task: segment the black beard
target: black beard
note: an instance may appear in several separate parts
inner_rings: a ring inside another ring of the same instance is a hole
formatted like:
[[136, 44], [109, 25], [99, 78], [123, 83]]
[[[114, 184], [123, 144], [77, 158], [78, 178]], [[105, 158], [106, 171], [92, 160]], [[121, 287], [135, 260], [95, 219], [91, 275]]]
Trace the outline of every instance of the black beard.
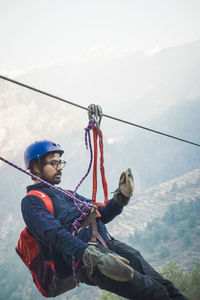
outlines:
[[61, 181], [61, 179], [56, 179], [54, 178], [50, 179], [46, 178], [43, 174], [41, 177], [41, 180], [42, 178], [45, 182], [46, 181], [51, 184], [54, 185], [56, 185], [60, 183]]

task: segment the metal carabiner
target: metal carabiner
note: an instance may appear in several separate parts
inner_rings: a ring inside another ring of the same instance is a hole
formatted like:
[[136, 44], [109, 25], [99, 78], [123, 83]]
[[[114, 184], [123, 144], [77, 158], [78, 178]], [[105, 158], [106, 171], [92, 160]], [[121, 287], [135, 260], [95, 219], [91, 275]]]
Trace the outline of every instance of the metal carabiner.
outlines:
[[100, 129], [100, 125], [102, 117], [103, 114], [102, 109], [99, 105], [92, 104], [88, 106], [88, 114], [89, 120], [92, 118], [94, 118], [97, 128]]

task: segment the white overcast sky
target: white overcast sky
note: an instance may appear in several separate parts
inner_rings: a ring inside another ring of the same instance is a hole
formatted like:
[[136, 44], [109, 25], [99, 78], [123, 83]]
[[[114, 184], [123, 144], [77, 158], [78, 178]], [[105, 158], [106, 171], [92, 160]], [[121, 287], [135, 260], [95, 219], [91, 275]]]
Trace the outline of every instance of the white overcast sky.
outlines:
[[11, 71], [41, 66], [54, 62], [59, 62], [71, 60], [81, 54], [88, 53], [93, 50], [98, 48], [111, 51], [122, 52], [146, 51], [156, 48], [165, 48], [189, 42], [200, 39], [200, 0], [0, 0], [0, 72], [7, 71]]

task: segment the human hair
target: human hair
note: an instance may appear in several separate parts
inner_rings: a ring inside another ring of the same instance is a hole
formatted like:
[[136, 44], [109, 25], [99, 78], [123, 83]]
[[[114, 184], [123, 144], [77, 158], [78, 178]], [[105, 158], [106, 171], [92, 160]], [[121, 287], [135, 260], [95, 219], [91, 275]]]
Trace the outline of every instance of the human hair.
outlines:
[[[52, 151], [54, 152], [49, 152], [44, 154], [40, 159], [34, 159], [30, 161], [29, 166], [30, 173], [32, 173], [32, 174], [37, 176], [41, 175], [44, 165], [45, 167], [46, 162], [46, 158], [50, 153], [51, 155], [51, 159], [55, 153], [60, 153], [56, 151]], [[37, 165], [39, 169], [39, 173], [35, 171], [34, 167], [36, 166], [34, 165]], [[31, 176], [32, 180], [36, 180], [34, 179], [36, 178], [32, 177]]]

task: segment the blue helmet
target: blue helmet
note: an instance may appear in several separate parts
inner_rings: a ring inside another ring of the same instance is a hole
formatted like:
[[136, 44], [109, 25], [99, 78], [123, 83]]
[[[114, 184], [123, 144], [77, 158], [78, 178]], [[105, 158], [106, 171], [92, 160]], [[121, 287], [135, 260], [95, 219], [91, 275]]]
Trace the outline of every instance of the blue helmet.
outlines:
[[37, 141], [32, 144], [25, 150], [24, 155], [24, 160], [26, 169], [28, 169], [30, 164], [31, 160], [35, 159], [39, 159], [45, 154], [49, 152], [53, 152], [54, 151], [59, 152], [61, 156], [65, 152], [61, 149], [60, 145], [53, 142], [46, 140], [42, 140], [44, 141]]

